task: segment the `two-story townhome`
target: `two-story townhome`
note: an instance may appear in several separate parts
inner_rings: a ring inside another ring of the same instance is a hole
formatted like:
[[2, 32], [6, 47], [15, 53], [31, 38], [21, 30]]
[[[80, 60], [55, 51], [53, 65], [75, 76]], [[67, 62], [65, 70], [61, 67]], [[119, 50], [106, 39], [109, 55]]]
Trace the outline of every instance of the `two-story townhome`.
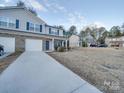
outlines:
[[34, 14], [26, 8], [24, 7], [13, 6], [9, 6], [7, 7], [0, 7], [0, 44], [4, 46], [4, 50], [7, 52], [22, 51], [54, 51], [55, 43], [57, 42], [61, 47], [66, 40], [63, 35], [63, 30], [56, 27], [50, 26], [40, 18]]
[[110, 47], [124, 47], [124, 36], [120, 36], [122, 37], [108, 37], [105, 39], [105, 43]]

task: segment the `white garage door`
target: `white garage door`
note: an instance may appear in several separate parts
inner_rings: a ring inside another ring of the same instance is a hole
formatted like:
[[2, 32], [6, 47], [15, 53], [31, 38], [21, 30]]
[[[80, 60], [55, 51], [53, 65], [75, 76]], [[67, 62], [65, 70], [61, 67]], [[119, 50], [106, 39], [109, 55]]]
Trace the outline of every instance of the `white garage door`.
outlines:
[[42, 51], [42, 40], [30, 39], [26, 39], [25, 44], [25, 50], [28, 51]]
[[15, 38], [5, 37], [0, 37], [0, 44], [4, 46], [4, 51], [7, 52], [15, 52]]

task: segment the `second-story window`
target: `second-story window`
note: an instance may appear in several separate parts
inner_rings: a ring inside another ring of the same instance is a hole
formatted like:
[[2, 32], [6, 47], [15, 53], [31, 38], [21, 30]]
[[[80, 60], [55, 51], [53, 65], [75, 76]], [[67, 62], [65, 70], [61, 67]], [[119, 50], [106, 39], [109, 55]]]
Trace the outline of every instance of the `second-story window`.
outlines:
[[0, 27], [7, 27], [8, 22], [7, 18], [1, 17], [0, 18]]
[[27, 30], [33, 32], [42, 32], [42, 25], [35, 24], [28, 22], [27, 23]]
[[29, 29], [30, 31], [34, 31], [34, 24], [33, 23], [29, 23]]
[[15, 20], [9, 20], [8, 27], [11, 28], [16, 28]]
[[40, 25], [35, 24], [37, 25], [35, 25], [35, 30], [36, 32], [40, 32]]
[[59, 35], [59, 30], [57, 30], [57, 35]]
[[49, 28], [49, 34], [52, 34], [51, 28]]
[[13, 19], [4, 17], [0, 17], [0, 27], [6, 28], [10, 28], [15, 29], [16, 27], [16, 21]]

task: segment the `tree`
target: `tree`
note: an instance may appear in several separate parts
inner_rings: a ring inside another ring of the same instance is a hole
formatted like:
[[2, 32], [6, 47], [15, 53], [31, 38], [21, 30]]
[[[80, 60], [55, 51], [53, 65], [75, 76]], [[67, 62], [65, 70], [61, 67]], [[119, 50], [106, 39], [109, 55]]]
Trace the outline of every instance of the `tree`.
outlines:
[[102, 36], [98, 38], [97, 42], [99, 42], [101, 44], [105, 44], [105, 40], [109, 33], [108, 31], [104, 31], [106, 32], [102, 33]]
[[33, 7], [29, 6], [31, 7], [27, 7], [23, 1], [18, 1], [17, 4], [18, 7], [24, 7], [29, 11], [37, 16], [37, 13], [36, 11]]
[[96, 32], [95, 31], [91, 31], [90, 34], [95, 40], [96, 38]]
[[123, 31], [122, 36], [124, 36], [124, 32]]
[[110, 32], [106, 31], [102, 33], [102, 37], [104, 38], [108, 37], [109, 33]]
[[63, 35], [67, 37], [67, 33], [63, 25], [58, 25], [60, 26], [54, 26], [56, 27], [63, 30]]
[[32, 7], [28, 7], [28, 10], [32, 13], [37, 16], [37, 14], [36, 10]]
[[121, 27], [124, 28], [124, 22]]
[[18, 7], [25, 7], [25, 3], [21, 1], [18, 1], [17, 4]]
[[121, 31], [119, 26], [114, 26], [110, 29], [110, 33], [109, 36], [112, 37], [116, 37], [121, 36]]
[[83, 30], [81, 30], [79, 34], [80, 37], [86, 37], [86, 32]]
[[103, 34], [106, 30], [106, 28], [105, 27], [102, 27], [98, 28], [99, 37], [97, 38], [102, 37], [102, 32]]
[[91, 33], [91, 30], [88, 26], [85, 30], [85, 31], [87, 35]]
[[70, 27], [68, 33], [67, 31], [68, 35], [69, 36], [74, 35], [78, 34], [77, 33], [76, 25], [75, 27], [74, 25]]

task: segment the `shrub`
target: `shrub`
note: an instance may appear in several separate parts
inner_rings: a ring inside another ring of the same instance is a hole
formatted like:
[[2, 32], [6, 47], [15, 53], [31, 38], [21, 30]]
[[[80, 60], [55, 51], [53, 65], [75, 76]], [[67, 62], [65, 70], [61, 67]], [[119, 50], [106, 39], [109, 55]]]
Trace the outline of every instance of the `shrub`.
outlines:
[[87, 43], [86, 42], [82, 42], [82, 47], [88, 47]]
[[56, 52], [58, 48], [58, 47], [59, 46], [55, 46], [54, 48]]
[[57, 50], [59, 52], [64, 52], [65, 48], [63, 47], [58, 47]]

